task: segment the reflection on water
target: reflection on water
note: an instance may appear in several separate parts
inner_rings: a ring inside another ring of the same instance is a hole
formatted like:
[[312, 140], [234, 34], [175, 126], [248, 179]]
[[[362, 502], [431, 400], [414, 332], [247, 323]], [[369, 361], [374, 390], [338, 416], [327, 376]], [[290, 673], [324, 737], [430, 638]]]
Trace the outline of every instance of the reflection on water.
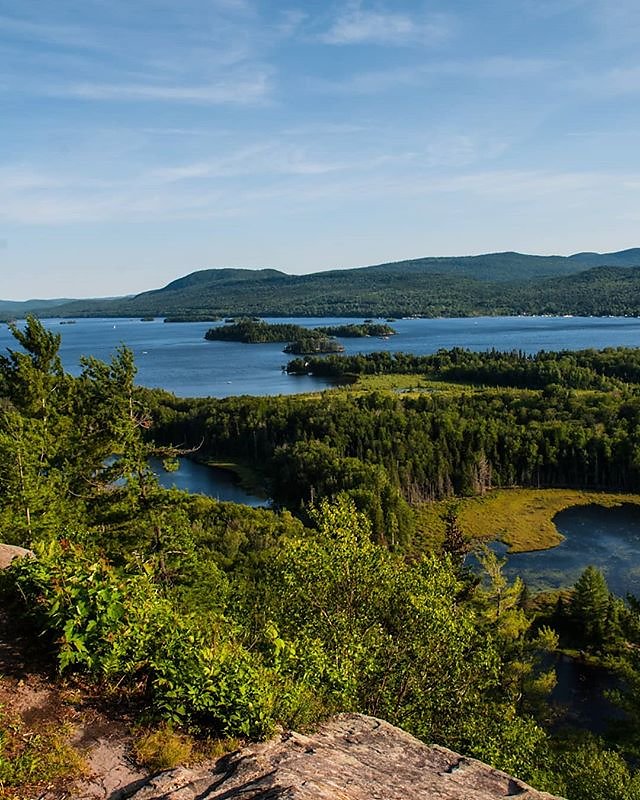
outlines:
[[611, 591], [623, 598], [628, 592], [640, 596], [640, 506], [626, 504], [613, 508], [606, 508], [598, 505], [576, 506], [559, 512], [554, 519], [557, 528], [566, 538], [561, 544], [548, 550], [523, 553], [508, 554], [504, 574], [512, 580], [519, 575], [533, 591], [538, 591], [572, 586], [588, 565], [595, 565], [604, 573]]
[[149, 462], [161, 485], [165, 488], [176, 488], [190, 492], [203, 494], [219, 500], [233, 502], [255, 507], [268, 505], [268, 501], [253, 495], [244, 490], [239, 484], [232, 472], [219, 468], [207, 466], [186, 458], [179, 459], [180, 467], [176, 472], [168, 472], [164, 470], [161, 459], [150, 457]]
[[561, 654], [552, 657], [557, 679], [557, 683], [550, 697], [550, 701], [556, 708], [559, 715], [557, 721], [559, 725], [569, 724], [576, 727], [587, 729], [599, 734], [605, 734], [612, 721], [625, 719], [625, 713], [607, 698], [606, 692], [622, 688], [622, 682], [620, 678], [605, 668], [587, 663], [578, 659], [573, 659]]
[[[575, 506], [558, 513], [554, 519], [557, 528], [566, 538], [561, 544], [548, 550], [513, 554], [508, 554], [503, 543], [492, 543], [492, 549], [508, 560], [503, 572], [511, 581], [519, 575], [534, 592], [538, 591], [572, 586], [587, 566], [592, 564], [602, 570], [612, 592], [623, 597], [629, 592], [640, 596], [640, 507], [630, 504], [626, 504], [619, 507], [607, 508], [597, 505]], [[614, 723], [625, 718], [625, 714], [606, 697], [607, 691], [623, 688], [621, 678], [602, 667], [562, 655], [552, 656], [558, 682], [549, 699], [558, 713], [556, 725], [568, 724], [602, 734]]]

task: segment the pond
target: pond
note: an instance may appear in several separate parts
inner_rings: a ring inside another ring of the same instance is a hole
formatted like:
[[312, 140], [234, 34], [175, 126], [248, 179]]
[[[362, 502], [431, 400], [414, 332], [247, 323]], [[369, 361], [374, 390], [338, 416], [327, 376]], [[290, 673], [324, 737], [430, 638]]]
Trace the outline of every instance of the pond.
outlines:
[[604, 573], [610, 589], [614, 594], [623, 597], [629, 592], [640, 597], [640, 506], [625, 504], [618, 507], [608, 508], [597, 505], [575, 506], [558, 513], [554, 519], [555, 525], [565, 538], [558, 546], [547, 550], [508, 554], [505, 545], [498, 544], [493, 547], [501, 555], [505, 555], [508, 560], [503, 572], [511, 580], [520, 575], [533, 592], [572, 586], [588, 565], [594, 565]]
[[231, 471], [226, 469], [204, 465], [187, 458], [178, 459], [180, 467], [176, 472], [168, 472], [163, 468], [161, 459], [151, 457], [149, 461], [151, 467], [158, 478], [159, 483], [165, 488], [175, 488], [195, 493], [203, 494], [218, 500], [238, 503], [254, 507], [268, 506], [268, 500], [252, 495], [240, 486], [237, 476]]
[[[615, 594], [624, 598], [628, 592], [640, 596], [640, 506], [628, 504], [610, 508], [592, 504], [572, 507], [558, 513], [554, 519], [555, 525], [565, 538], [558, 546], [547, 550], [508, 554], [503, 543], [493, 543], [492, 548], [508, 560], [502, 572], [510, 581], [520, 576], [533, 592], [569, 587], [573, 585], [588, 565], [594, 565], [604, 573], [610, 589]], [[554, 666], [558, 682], [549, 699], [557, 714], [556, 725], [560, 727], [567, 724], [604, 735], [611, 725], [625, 718], [624, 714], [607, 696], [608, 691], [622, 688], [623, 684], [621, 678], [605, 668], [560, 654], [552, 656], [546, 666]]]
[[623, 689], [624, 685], [620, 677], [603, 667], [588, 663], [580, 659], [574, 659], [562, 654], [550, 656], [550, 661], [546, 666], [553, 666], [556, 673], [557, 683], [549, 699], [558, 714], [556, 721], [558, 727], [566, 725], [586, 729], [598, 734], [605, 734], [613, 722], [626, 719], [625, 713], [608, 698], [607, 692]]

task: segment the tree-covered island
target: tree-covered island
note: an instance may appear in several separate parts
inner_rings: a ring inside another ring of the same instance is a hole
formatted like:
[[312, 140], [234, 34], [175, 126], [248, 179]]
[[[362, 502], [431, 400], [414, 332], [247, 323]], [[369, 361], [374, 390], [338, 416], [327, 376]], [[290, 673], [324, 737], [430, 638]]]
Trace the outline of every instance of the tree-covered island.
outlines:
[[[243, 319], [209, 329], [205, 334], [205, 339], [212, 341], [235, 341], [247, 343], [288, 342], [300, 342], [312, 336], [316, 339], [335, 337], [355, 338], [373, 336], [388, 336], [393, 335], [397, 332], [388, 325], [375, 323], [350, 324], [310, 328], [300, 325], [284, 323], [268, 323], [261, 320]], [[323, 350], [313, 349], [305, 352], [338, 352], [335, 350]]]
[[314, 331], [308, 331], [304, 336], [286, 345], [282, 352], [289, 354], [300, 355], [323, 354], [342, 353], [345, 348], [333, 337], [322, 335]]

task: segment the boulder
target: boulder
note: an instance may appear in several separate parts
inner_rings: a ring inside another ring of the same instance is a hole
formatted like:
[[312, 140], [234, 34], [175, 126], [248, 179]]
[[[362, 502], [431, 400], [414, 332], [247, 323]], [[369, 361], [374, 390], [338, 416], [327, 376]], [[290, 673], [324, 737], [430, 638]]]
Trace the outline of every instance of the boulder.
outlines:
[[275, 800], [442, 800], [492, 800], [515, 796], [523, 800], [559, 800], [481, 762], [461, 756], [443, 747], [426, 745], [407, 733], [381, 720], [361, 715], [349, 714], [339, 716], [322, 725], [316, 733], [309, 735], [289, 733], [262, 744], [252, 744], [211, 764], [190, 768], [180, 768], [161, 773], [121, 795], [138, 800]]
[[16, 558], [27, 556], [31, 557], [34, 555], [32, 551], [18, 546], [6, 544], [0, 544], [0, 569], [4, 569]]

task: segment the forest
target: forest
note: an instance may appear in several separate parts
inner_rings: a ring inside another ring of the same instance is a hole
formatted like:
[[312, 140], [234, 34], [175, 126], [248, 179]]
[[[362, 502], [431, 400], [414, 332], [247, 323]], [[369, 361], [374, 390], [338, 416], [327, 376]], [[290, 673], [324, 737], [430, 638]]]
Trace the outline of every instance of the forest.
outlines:
[[[78, 378], [65, 373], [58, 354], [60, 338], [31, 317], [23, 328], [10, 326], [17, 345], [0, 358], [0, 522], [4, 541], [32, 548], [37, 557], [19, 560], [0, 576], [1, 601], [61, 673], [118, 702], [128, 701], [140, 716], [200, 736], [265, 738], [281, 727], [304, 729], [336, 711], [355, 710], [385, 718], [417, 736], [483, 760], [570, 800], [633, 800], [639, 796], [640, 601], [612, 596], [599, 570], [588, 568], [573, 589], [554, 596], [532, 597], [521, 581], [508, 584], [496, 554], [465, 537], [452, 503], [444, 518], [445, 537], [426, 549], [415, 546], [416, 506], [434, 499], [479, 494], [497, 486], [567, 486], [638, 491], [640, 483], [640, 401], [636, 350], [543, 354], [442, 352], [401, 366], [443, 380], [443, 390], [409, 394], [341, 389], [314, 396], [187, 400], [136, 386], [133, 354], [121, 347], [108, 363], [85, 357]], [[549, 654], [578, 650], [625, 677], [618, 699], [625, 718], [604, 736], [557, 725], [548, 696], [556, 680]], [[264, 477], [275, 505], [270, 509], [253, 509], [161, 487], [149, 466], [150, 455], [160, 456], [169, 470], [182, 455], [243, 461]], [[0, 711], [0, 786], [19, 793], [24, 777], [19, 768], [32, 744], [13, 730]], [[329, 357], [334, 374], [359, 375], [377, 360], [392, 372], [399, 357], [375, 354], [361, 362]], [[471, 571], [464, 556], [474, 549], [481, 572]]]
[[[531, 255], [509, 252], [457, 258], [423, 258], [352, 269], [343, 269], [300, 275], [288, 275], [277, 270], [221, 269], [200, 270], [171, 282], [167, 286], [130, 297], [63, 302], [56, 305], [55, 314], [62, 316], [106, 316], [137, 317], [149, 315], [196, 319], [233, 316], [264, 316], [399, 317], [415, 315], [427, 317], [462, 317], [484, 315], [531, 315], [535, 314], [596, 316], [640, 314], [640, 251], [634, 250], [605, 254], [583, 253], [568, 257]], [[0, 303], [0, 312], [10, 319], [15, 310], [4, 311]]]

